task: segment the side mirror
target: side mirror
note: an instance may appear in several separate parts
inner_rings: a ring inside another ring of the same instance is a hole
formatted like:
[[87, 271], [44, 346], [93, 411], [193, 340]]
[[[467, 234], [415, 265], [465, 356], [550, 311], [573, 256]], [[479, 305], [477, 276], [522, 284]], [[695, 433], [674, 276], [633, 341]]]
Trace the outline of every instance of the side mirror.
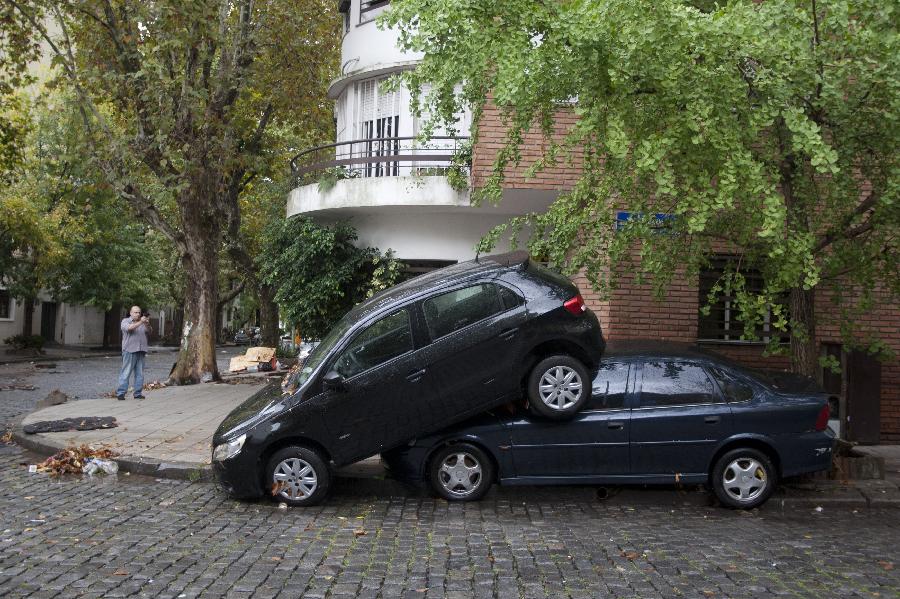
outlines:
[[326, 389], [337, 390], [345, 390], [344, 377], [334, 370], [331, 370], [325, 374], [322, 380]]

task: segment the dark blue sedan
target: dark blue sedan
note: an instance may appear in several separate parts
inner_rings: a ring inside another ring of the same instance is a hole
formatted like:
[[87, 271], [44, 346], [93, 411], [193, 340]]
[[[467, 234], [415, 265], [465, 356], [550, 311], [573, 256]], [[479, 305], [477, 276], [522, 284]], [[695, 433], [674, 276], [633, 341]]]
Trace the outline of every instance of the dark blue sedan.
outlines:
[[722, 505], [750, 509], [768, 500], [779, 478], [830, 469], [835, 438], [827, 426], [829, 414], [828, 396], [802, 377], [753, 371], [701, 350], [680, 348], [672, 350], [610, 352], [593, 383], [591, 402], [571, 421], [560, 422], [543, 419], [518, 406], [497, 410], [382, 455], [395, 477], [408, 480], [427, 480], [438, 494], [449, 500], [476, 500], [483, 496], [494, 481], [504, 485], [586, 484], [648, 484], [705, 483], [711, 486]]

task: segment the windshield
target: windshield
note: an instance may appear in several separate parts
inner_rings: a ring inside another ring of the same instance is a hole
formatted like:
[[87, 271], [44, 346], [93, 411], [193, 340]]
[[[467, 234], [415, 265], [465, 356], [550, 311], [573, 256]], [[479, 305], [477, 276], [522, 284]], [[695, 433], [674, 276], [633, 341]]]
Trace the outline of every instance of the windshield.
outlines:
[[285, 377], [282, 383], [282, 392], [286, 395], [291, 395], [307, 382], [310, 376], [321, 364], [332, 349], [347, 332], [356, 320], [355, 318], [349, 318], [350, 314], [347, 314], [338, 322], [304, 360], [298, 362]]

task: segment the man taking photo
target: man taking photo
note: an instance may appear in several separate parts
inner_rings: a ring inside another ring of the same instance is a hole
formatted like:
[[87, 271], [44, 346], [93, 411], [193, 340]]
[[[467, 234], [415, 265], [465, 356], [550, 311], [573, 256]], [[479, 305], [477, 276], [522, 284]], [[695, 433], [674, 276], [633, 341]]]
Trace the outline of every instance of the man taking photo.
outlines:
[[118, 400], [125, 400], [125, 395], [129, 386], [129, 380], [133, 373], [134, 379], [134, 399], [145, 399], [142, 393], [143, 381], [143, 365], [148, 346], [148, 335], [152, 330], [149, 323], [149, 318], [143, 315], [140, 306], [131, 306], [130, 315], [121, 321], [122, 343], [122, 365], [118, 381], [118, 386], [116, 394]]

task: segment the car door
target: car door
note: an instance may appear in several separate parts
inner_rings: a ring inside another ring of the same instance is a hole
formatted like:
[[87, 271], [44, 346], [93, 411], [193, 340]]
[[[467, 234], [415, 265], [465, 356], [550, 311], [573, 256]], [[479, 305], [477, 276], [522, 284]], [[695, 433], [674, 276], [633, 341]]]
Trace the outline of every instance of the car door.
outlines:
[[589, 402], [572, 420], [560, 422], [547, 420], [523, 410], [521, 416], [508, 423], [517, 477], [552, 477], [571, 478], [629, 474], [629, 451], [630, 412], [626, 404], [626, 398], [633, 385], [629, 386], [630, 364], [623, 361], [606, 361], [601, 366], [592, 386], [592, 396]]
[[633, 475], [650, 475], [697, 474], [706, 472], [713, 453], [719, 442], [732, 433], [732, 416], [730, 408], [723, 400], [718, 389], [700, 364], [672, 358], [645, 359], [641, 368], [638, 406], [632, 411], [631, 426], [631, 469]]
[[375, 454], [416, 436], [429, 426], [430, 416], [426, 398], [436, 391], [425, 375], [422, 349], [415, 348], [411, 310], [407, 307], [380, 318], [363, 329], [338, 353], [325, 371], [337, 371], [344, 379], [340, 389], [326, 389], [323, 400], [326, 427], [333, 438], [335, 461], [341, 463]]
[[433, 374], [438, 393], [431, 407], [435, 426], [439, 428], [460, 420], [467, 415], [483, 411], [518, 393], [519, 383], [515, 375], [519, 370], [515, 362], [519, 353], [520, 335], [519, 328], [525, 318], [525, 304], [510, 305], [502, 297], [501, 286], [491, 282], [477, 282], [441, 292], [420, 302], [431, 342], [425, 352], [427, 369]]

